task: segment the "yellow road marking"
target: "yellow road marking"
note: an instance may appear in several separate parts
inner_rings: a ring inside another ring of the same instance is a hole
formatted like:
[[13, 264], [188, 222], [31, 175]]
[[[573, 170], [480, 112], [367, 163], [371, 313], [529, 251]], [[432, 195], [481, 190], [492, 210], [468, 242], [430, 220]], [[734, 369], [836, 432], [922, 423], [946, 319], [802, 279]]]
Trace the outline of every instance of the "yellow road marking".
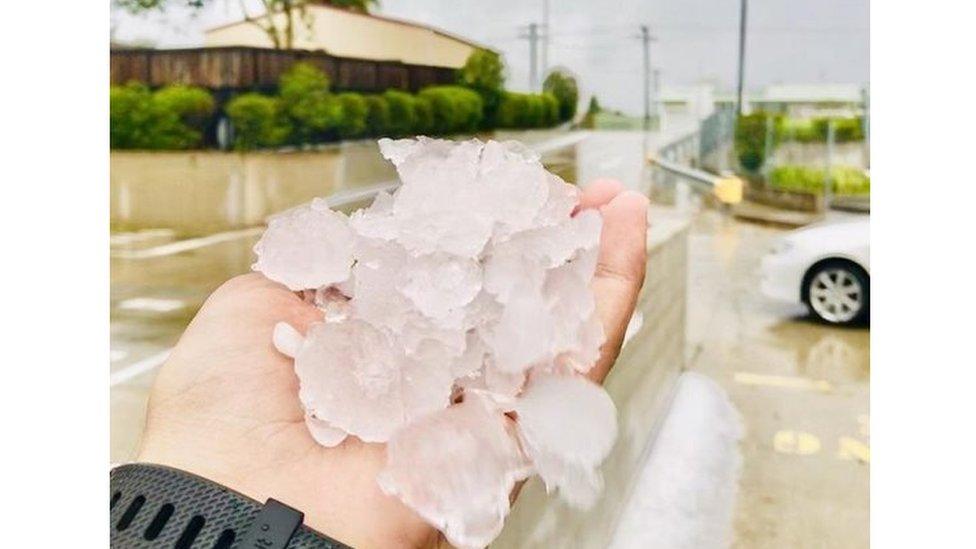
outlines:
[[775, 433], [773, 440], [773, 447], [776, 452], [785, 454], [802, 455], [811, 455], [819, 452], [821, 445], [819, 438], [812, 434], [806, 432], [789, 430], [782, 430]]
[[869, 446], [851, 437], [840, 437], [838, 440], [838, 449], [836, 457], [843, 460], [857, 460], [866, 463], [870, 463], [870, 450]]
[[824, 392], [829, 392], [833, 390], [831, 384], [824, 380], [815, 380], [799, 377], [768, 375], [745, 372], [736, 372], [734, 375], [734, 382], [746, 385], [754, 385], [775, 387], [806, 390], [814, 390]]

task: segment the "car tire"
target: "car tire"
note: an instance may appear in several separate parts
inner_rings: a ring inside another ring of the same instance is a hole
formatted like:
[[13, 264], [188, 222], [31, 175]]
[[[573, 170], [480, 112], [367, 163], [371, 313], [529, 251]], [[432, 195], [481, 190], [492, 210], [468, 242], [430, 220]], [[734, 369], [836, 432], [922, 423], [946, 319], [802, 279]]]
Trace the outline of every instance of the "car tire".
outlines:
[[809, 269], [803, 280], [803, 300], [813, 317], [825, 323], [844, 326], [862, 324], [868, 322], [870, 307], [870, 277], [859, 265], [847, 260], [834, 259], [820, 262]]

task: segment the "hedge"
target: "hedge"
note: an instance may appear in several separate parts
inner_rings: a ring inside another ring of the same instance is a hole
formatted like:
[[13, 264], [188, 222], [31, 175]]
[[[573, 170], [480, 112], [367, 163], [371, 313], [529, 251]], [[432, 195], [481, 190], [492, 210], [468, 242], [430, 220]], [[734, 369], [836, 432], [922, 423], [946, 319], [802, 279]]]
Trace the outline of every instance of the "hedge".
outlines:
[[281, 121], [279, 100], [275, 98], [266, 96], [256, 93], [245, 93], [234, 98], [226, 105], [226, 112], [232, 123], [234, 130], [234, 147], [238, 150], [249, 150], [264, 147], [271, 147], [281, 145], [288, 136], [290, 128]]
[[388, 134], [391, 123], [390, 109], [389, 105], [383, 96], [377, 95], [366, 95], [365, 99], [367, 107], [366, 128], [366, 134], [375, 137], [383, 136]]
[[[797, 119], [787, 119], [783, 118], [777, 126], [777, 136], [782, 141], [792, 141], [804, 143], [822, 143], [827, 142], [829, 118]], [[863, 119], [858, 117], [850, 118], [833, 118], [836, 143], [864, 141]]]
[[368, 109], [367, 102], [362, 94], [349, 92], [347, 93], [338, 94], [336, 98], [340, 105], [342, 114], [338, 128], [339, 135], [343, 138], [356, 138], [361, 136], [366, 132]]
[[[502, 92], [496, 85], [502, 82], [498, 59], [490, 53], [482, 53], [459, 77], [468, 86], [446, 85], [425, 88], [415, 95], [392, 89], [378, 95], [351, 93], [332, 94], [328, 76], [310, 63], [295, 63], [281, 76], [275, 96], [247, 93], [231, 98], [223, 108], [233, 127], [233, 147], [239, 150], [325, 142], [346, 138], [391, 136], [398, 137], [418, 134], [447, 135], [470, 133], [495, 127], [532, 128], [552, 126], [564, 117], [563, 104], [556, 91], [537, 94]], [[215, 101], [207, 90], [183, 86], [172, 86], [153, 92], [142, 83], [111, 87], [110, 104], [110, 135], [112, 148], [141, 149], [187, 149], [201, 146], [203, 133], [214, 120]], [[499, 103], [496, 114], [486, 118], [486, 98]]]
[[[825, 172], [822, 168], [812, 168], [804, 166], [786, 165], [777, 167], [770, 171], [768, 181], [770, 187], [777, 190], [812, 193], [823, 193]], [[864, 170], [845, 166], [838, 166], [831, 169], [832, 191], [838, 195], [859, 195], [870, 194], [870, 178]]]
[[413, 96], [408, 93], [397, 90], [388, 90], [382, 95], [388, 106], [389, 118], [388, 135], [395, 137], [402, 137], [414, 132], [417, 127], [417, 122], [415, 102]]
[[324, 141], [330, 138], [330, 132], [336, 130], [341, 123], [342, 115], [341, 105], [329, 91], [329, 79], [321, 70], [307, 63], [294, 63], [280, 78], [278, 91], [279, 107], [283, 120], [290, 128], [288, 141], [294, 144], [301, 144]]
[[419, 135], [432, 133], [434, 124], [433, 113], [433, 107], [431, 101], [427, 98], [419, 96], [413, 96], [416, 126], [414, 133]]
[[475, 91], [459, 86], [434, 86], [422, 89], [419, 95], [430, 102], [432, 109], [432, 123], [431, 132], [435, 134], [444, 135], [459, 133], [469, 133], [477, 130], [483, 118], [483, 100]]
[[214, 110], [214, 99], [206, 90], [182, 85], [169, 86], [154, 92], [141, 83], [132, 82], [123, 86], [112, 86], [110, 90], [110, 147], [118, 149], [192, 149], [200, 146], [202, 142], [202, 133]]

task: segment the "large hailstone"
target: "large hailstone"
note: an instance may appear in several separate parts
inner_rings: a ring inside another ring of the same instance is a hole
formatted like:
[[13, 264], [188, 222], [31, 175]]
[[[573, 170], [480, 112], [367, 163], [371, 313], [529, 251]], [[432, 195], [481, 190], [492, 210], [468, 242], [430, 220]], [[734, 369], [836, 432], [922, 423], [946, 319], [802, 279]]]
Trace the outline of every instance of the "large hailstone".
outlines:
[[393, 194], [379, 193], [371, 206], [346, 217], [319, 200], [274, 216], [258, 245], [255, 270], [299, 293], [305, 302], [322, 310], [323, 317], [303, 334], [281, 322], [269, 336], [278, 350], [293, 359], [309, 435], [325, 448], [340, 445], [349, 437], [388, 443], [386, 468], [378, 478], [382, 490], [397, 497], [440, 530], [456, 547], [486, 546], [501, 530], [515, 482], [537, 472], [548, 487], [576, 507], [588, 507], [598, 499], [602, 483], [598, 467], [610, 450], [616, 435], [615, 407], [603, 389], [581, 377], [598, 360], [604, 337], [590, 285], [596, 267], [602, 219], [595, 209], [575, 213], [579, 191], [542, 167], [537, 154], [515, 142], [452, 141], [421, 139], [380, 140], [380, 152], [396, 166], [402, 184]]

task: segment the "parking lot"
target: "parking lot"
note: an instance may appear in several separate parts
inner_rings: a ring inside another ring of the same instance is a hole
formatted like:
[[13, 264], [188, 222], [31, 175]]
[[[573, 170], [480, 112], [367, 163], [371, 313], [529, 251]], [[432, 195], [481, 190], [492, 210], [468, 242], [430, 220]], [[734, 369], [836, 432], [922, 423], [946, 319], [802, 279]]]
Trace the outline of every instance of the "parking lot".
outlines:
[[760, 259], [782, 229], [738, 221], [714, 212], [705, 212], [695, 221], [689, 241], [688, 368], [707, 374], [725, 387], [742, 416], [746, 432], [742, 443], [743, 465], [735, 523], [736, 547], [761, 548], [804, 547], [868, 547], [869, 487], [869, 330], [865, 328], [836, 328], [815, 323], [804, 316], [802, 307], [772, 303], [759, 293], [757, 271]]

